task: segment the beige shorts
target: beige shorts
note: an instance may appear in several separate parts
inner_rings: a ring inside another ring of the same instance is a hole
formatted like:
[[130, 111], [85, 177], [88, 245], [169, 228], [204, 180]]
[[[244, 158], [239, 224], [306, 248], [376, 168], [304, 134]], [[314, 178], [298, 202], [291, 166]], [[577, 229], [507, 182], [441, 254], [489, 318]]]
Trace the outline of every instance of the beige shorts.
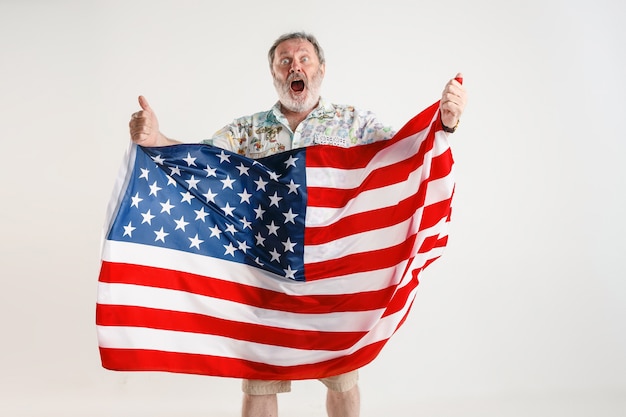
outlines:
[[[252, 395], [265, 395], [289, 392], [291, 391], [291, 381], [271, 380], [250, 380], [244, 379], [242, 382], [242, 391], [247, 394]], [[348, 391], [358, 384], [358, 370], [357, 370], [335, 376], [319, 379], [330, 391], [344, 392]]]

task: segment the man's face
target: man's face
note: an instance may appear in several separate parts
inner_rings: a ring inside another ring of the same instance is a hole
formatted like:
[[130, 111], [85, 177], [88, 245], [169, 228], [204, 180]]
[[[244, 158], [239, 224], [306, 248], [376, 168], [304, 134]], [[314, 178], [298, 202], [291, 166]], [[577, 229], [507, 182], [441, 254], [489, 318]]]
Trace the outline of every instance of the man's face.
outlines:
[[320, 63], [314, 48], [310, 42], [302, 39], [290, 39], [279, 44], [275, 51], [275, 55], [272, 65], [272, 73], [275, 87], [282, 106], [291, 111], [296, 112], [310, 111], [317, 105], [320, 95], [320, 89], [324, 76], [325, 66]]

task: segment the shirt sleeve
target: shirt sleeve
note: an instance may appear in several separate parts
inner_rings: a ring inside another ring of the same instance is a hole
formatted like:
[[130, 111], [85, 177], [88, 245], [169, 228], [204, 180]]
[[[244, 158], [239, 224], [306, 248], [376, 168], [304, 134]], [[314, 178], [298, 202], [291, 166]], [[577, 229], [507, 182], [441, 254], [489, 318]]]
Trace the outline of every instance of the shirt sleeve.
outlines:
[[219, 148], [238, 153], [242, 153], [242, 144], [240, 139], [236, 139], [242, 137], [240, 130], [241, 125], [235, 121], [234, 122], [225, 126], [213, 134], [211, 138], [203, 140], [202, 143], [212, 145]]
[[230, 125], [227, 125], [213, 134], [211, 138], [203, 140], [202, 143], [211, 145], [227, 150], [236, 152], [235, 145], [234, 137], [230, 128]]
[[369, 111], [355, 109], [354, 122], [351, 137], [352, 145], [361, 145], [376, 142], [382, 140], [387, 140], [393, 137], [396, 133], [393, 128], [380, 122], [377, 117], [373, 112]]

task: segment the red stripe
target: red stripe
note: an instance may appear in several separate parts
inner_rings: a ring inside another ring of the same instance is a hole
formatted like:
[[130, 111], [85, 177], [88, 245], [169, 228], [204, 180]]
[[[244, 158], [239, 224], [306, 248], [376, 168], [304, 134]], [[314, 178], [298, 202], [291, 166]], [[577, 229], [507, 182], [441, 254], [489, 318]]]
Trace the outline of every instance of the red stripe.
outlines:
[[[307, 350], [323, 350], [336, 351], [350, 348], [364, 336], [367, 332], [335, 332], [313, 331], [288, 329], [234, 321], [199, 314], [141, 307], [98, 304], [96, 311], [96, 324], [104, 326], [138, 327], [185, 332], [223, 336], [233, 339]], [[349, 315], [344, 320], [350, 320]]]
[[358, 187], [350, 189], [339, 189], [327, 187], [308, 187], [307, 206], [316, 207], [330, 207], [335, 208], [344, 207], [349, 201], [365, 191], [376, 189], [404, 182], [412, 172], [417, 170], [423, 165], [424, 155], [427, 151], [426, 147], [432, 148], [433, 141], [423, 141], [417, 153], [413, 156], [389, 166], [382, 167], [373, 171], [362, 181]]
[[415, 235], [407, 237], [404, 242], [387, 248], [374, 251], [369, 251], [352, 254], [340, 258], [318, 262], [313, 262], [305, 264], [305, 274], [307, 281], [311, 281], [364, 272], [393, 267], [404, 261], [412, 256], [412, 251], [415, 239]]
[[452, 167], [454, 163], [452, 152], [449, 147], [445, 152], [439, 155], [432, 158], [431, 171], [429, 180], [431, 180], [443, 178], [451, 173]]
[[452, 196], [449, 199], [443, 200], [424, 207], [419, 229], [423, 230], [434, 226], [443, 219], [447, 219], [450, 213], [452, 200]]
[[375, 155], [382, 149], [389, 145], [390, 141], [381, 141], [372, 143], [365, 146], [358, 146], [347, 148], [342, 148], [341, 152], [337, 152], [335, 146], [327, 145], [318, 145], [306, 149], [306, 164], [307, 168], [328, 168], [353, 169], [364, 168]]
[[384, 308], [395, 289], [391, 288], [347, 294], [315, 295], [291, 295], [284, 293], [219, 279], [172, 270], [146, 266], [103, 261], [99, 278], [100, 282], [133, 284], [188, 292], [194, 294], [227, 300], [256, 307], [306, 314], [321, 314], [334, 312], [361, 311]]
[[421, 187], [416, 194], [406, 199], [401, 201], [396, 205], [343, 217], [339, 220], [328, 226], [314, 227], [307, 227], [305, 230], [304, 241], [305, 245], [317, 245], [327, 243], [334, 240], [364, 232], [386, 228], [400, 223], [412, 217], [419, 207], [423, 205], [426, 189], [426, 187]]
[[412, 291], [417, 287], [419, 282], [415, 276], [408, 284], [401, 288], [395, 293], [386, 310], [382, 317], [385, 317], [392, 314], [396, 313], [404, 308], [410, 300]]
[[292, 366], [277, 366], [240, 359], [214, 356], [147, 350], [100, 348], [100, 352], [103, 368], [119, 371], [159, 371], [254, 379], [269, 379], [274, 380], [278, 378], [286, 380], [316, 379], [345, 373], [363, 367], [369, 363], [376, 357], [387, 341], [383, 340], [360, 349], [352, 354], [322, 362]]

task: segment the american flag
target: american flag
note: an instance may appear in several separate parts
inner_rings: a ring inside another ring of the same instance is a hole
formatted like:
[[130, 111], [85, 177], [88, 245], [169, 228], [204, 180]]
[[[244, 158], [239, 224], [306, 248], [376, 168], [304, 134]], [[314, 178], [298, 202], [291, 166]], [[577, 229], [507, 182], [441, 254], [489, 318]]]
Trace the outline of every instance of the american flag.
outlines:
[[96, 320], [102, 365], [107, 369], [123, 371], [161, 371], [254, 379], [310, 379], [331, 376], [357, 369], [372, 361], [406, 318], [415, 296], [419, 273], [441, 254], [447, 242], [453, 192], [452, 155], [439, 118], [437, 102], [408, 122], [391, 140], [346, 149], [324, 145], [298, 149], [255, 160], [208, 145], [187, 144], [158, 148], [131, 146], [110, 203], [99, 277]]

